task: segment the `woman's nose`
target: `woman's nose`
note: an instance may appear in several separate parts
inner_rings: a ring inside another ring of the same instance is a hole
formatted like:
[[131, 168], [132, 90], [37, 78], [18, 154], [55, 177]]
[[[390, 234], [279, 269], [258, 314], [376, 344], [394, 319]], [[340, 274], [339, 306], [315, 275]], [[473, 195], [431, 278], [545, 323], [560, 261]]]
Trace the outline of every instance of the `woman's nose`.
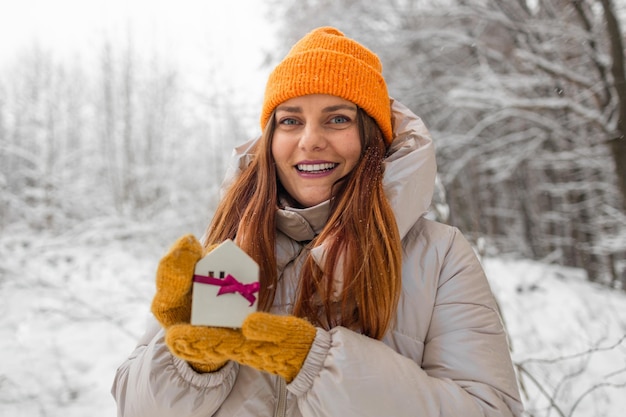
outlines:
[[320, 127], [313, 124], [306, 124], [302, 132], [299, 143], [299, 147], [303, 150], [308, 151], [320, 150], [325, 148], [327, 143], [323, 131]]

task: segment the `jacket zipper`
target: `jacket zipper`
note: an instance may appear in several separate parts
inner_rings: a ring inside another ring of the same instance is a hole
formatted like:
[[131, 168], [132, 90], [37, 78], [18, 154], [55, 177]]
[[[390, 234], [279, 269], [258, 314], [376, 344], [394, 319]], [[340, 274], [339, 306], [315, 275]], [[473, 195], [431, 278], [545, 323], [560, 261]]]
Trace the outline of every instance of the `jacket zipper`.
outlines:
[[274, 417], [286, 417], [286, 402], [287, 392], [286, 383], [284, 379], [278, 376], [278, 398], [277, 405], [275, 410]]

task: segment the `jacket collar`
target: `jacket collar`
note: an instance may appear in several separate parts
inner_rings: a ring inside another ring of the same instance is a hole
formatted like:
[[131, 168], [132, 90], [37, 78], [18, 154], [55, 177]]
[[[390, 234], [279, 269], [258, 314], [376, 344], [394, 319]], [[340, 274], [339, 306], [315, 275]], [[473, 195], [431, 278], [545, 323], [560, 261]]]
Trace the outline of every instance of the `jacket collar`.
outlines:
[[278, 229], [293, 240], [300, 242], [313, 240], [321, 231], [324, 227], [328, 219], [330, 211], [330, 202], [329, 200], [312, 207], [301, 209], [289, 207], [288, 206], [277, 210], [276, 215], [276, 225]]

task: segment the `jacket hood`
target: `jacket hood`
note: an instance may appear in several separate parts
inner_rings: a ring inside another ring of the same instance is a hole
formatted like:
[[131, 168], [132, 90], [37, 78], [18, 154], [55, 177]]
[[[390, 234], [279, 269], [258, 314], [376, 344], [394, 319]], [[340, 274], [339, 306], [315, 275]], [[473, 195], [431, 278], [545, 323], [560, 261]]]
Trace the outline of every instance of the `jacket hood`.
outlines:
[[426, 214], [430, 208], [435, 188], [436, 170], [437, 172], [434, 144], [428, 131], [422, 120], [404, 105], [392, 99], [392, 111], [394, 138], [384, 164], [385, 168], [383, 182], [385, 192], [395, 214], [401, 238], [405, 237], [408, 232], [418, 219]]
[[[401, 238], [405, 236], [418, 219], [427, 213], [430, 207], [435, 187], [436, 168], [435, 149], [429, 133], [421, 119], [405, 106], [399, 102], [391, 99], [394, 138], [384, 163], [384, 174], [383, 185], [388, 199], [396, 216], [396, 220]], [[261, 137], [257, 137], [235, 148], [221, 188], [222, 194], [232, 182], [250, 162], [253, 156], [251, 152], [252, 147]], [[287, 216], [298, 216], [303, 215], [297, 210], [289, 210]]]

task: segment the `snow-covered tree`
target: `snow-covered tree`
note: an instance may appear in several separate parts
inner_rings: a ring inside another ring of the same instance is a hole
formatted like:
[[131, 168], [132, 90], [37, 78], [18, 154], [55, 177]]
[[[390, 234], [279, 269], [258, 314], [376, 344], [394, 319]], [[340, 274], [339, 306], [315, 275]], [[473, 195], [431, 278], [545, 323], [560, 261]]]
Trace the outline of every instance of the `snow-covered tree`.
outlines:
[[130, 37], [127, 44], [114, 44], [106, 40], [89, 55], [78, 56], [71, 62], [55, 57], [53, 53], [37, 46], [27, 50], [0, 70], [0, 230], [10, 226], [23, 225], [36, 230], [64, 230], [107, 216], [156, 221], [165, 217], [164, 226], [180, 227], [200, 235], [218, 198], [218, 190], [231, 147], [247, 138], [224, 88], [207, 81], [203, 86], [194, 85], [167, 59], [135, 49]]

